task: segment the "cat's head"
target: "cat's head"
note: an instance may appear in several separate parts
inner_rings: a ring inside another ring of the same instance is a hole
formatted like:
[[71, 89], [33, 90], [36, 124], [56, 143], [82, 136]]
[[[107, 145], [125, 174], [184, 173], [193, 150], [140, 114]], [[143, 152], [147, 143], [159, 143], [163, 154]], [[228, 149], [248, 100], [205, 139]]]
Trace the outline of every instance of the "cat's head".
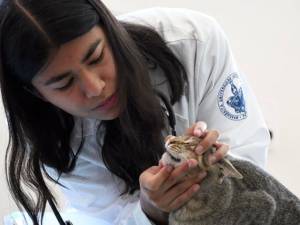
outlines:
[[197, 156], [194, 150], [197, 145], [201, 139], [197, 137], [193, 136], [174, 136], [170, 135], [165, 138], [165, 145], [166, 151], [164, 155], [162, 157], [162, 161], [163, 165], [171, 165], [175, 167], [179, 166], [181, 164], [189, 159], [196, 159], [197, 161]]
[[215, 147], [211, 147], [211, 148], [201, 155], [195, 154], [195, 149], [196, 147], [202, 139], [194, 136], [174, 136], [170, 135], [165, 138], [165, 145], [166, 151], [163, 155], [161, 161], [163, 165], [171, 165], [175, 167], [179, 166], [186, 161], [190, 159], [195, 159], [198, 163], [198, 169], [203, 170], [210, 171], [214, 170], [214, 175], [216, 180], [220, 183], [222, 183], [225, 177], [231, 177], [239, 179], [242, 179], [243, 177], [230, 162], [228, 159], [224, 159], [213, 165], [210, 165], [208, 161], [208, 156], [216, 151]]

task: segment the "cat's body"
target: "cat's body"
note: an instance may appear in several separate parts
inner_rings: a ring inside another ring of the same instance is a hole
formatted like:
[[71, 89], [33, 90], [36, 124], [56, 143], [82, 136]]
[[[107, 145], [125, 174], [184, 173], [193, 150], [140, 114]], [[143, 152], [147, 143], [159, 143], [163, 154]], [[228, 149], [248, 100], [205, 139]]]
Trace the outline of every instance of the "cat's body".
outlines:
[[[234, 167], [243, 177], [236, 176], [236, 178], [232, 177], [225, 170], [225, 178], [218, 182], [220, 178], [220, 165], [217, 164], [206, 168], [208, 174], [201, 184], [200, 189], [190, 201], [182, 207], [174, 212], [170, 213], [169, 220], [169, 225], [300, 225], [300, 200], [269, 174], [264, 171], [250, 162], [227, 157]], [[171, 158], [169, 153], [165, 153], [162, 159], [164, 164], [172, 164], [177, 166], [185, 160], [189, 158], [194, 158], [201, 161], [206, 157], [200, 158], [192, 151], [195, 146], [184, 144], [180, 146], [180, 139], [176, 146], [176, 151], [172, 153], [172, 157], [179, 157], [175, 161]], [[191, 172], [193, 173], [201, 171], [200, 167]], [[170, 152], [170, 143], [168, 143], [167, 152]], [[203, 166], [203, 161], [198, 163]], [[180, 157], [181, 162], [177, 161]]]

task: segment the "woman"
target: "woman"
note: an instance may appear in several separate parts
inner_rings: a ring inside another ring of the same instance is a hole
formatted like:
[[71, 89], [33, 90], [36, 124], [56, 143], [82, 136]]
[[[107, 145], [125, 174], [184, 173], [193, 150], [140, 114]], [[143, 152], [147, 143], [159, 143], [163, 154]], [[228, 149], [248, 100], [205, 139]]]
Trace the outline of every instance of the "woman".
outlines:
[[[177, 133], [199, 136], [204, 138], [195, 151], [200, 154], [213, 145], [217, 147], [217, 152], [209, 159], [213, 164], [225, 156], [230, 145], [232, 154], [252, 161], [261, 166], [265, 165], [269, 135], [255, 99], [236, 66], [224, 34], [214, 20], [196, 12], [177, 9], [151, 9], [115, 18], [99, 0], [34, 0], [12, 1], [5, 0], [1, 6], [1, 91], [9, 126], [10, 143], [7, 149], [7, 177], [10, 189], [18, 205], [25, 209], [35, 224], [39, 223], [38, 212], [44, 211], [47, 199], [55, 200], [43, 180], [43, 175], [60, 185], [71, 206], [113, 224], [166, 224], [168, 213], [184, 204], [200, 187], [205, 174], [187, 179], [183, 175], [197, 164], [193, 160], [177, 168], [163, 167], [158, 162], [164, 150], [163, 139], [171, 130], [167, 122], [169, 117], [164, 113], [167, 106], [159, 96], [165, 96], [170, 102], [175, 115]], [[31, 189], [37, 198], [32, 200], [23, 185]], [[208, 131], [205, 125], [204, 121], [210, 126]]]

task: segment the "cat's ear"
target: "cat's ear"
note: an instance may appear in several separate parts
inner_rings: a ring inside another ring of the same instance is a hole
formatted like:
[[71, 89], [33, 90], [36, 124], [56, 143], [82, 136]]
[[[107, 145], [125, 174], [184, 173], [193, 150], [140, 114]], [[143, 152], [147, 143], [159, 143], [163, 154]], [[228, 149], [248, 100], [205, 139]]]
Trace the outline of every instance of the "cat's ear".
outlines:
[[169, 136], [166, 136], [164, 140], [165, 142], [169, 142], [171, 139], [175, 137], [176, 136], [171, 135], [167, 135]]
[[220, 178], [219, 182], [222, 183], [224, 178], [226, 177], [230, 177], [238, 179], [242, 179], [243, 177], [243, 176], [227, 159], [223, 159], [220, 163], [219, 161], [220, 170], [220, 174], [221, 173], [219, 178]]
[[175, 137], [176, 139], [176, 136], [170, 135], [169, 135], [165, 137], [165, 147], [167, 150], [170, 143], [170, 141], [174, 139]]

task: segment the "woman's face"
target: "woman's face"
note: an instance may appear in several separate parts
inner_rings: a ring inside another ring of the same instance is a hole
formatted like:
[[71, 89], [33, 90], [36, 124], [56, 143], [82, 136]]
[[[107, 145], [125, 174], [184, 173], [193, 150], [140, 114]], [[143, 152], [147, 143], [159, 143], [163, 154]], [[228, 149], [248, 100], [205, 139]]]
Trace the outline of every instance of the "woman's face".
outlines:
[[75, 116], [93, 118], [104, 120], [110, 120], [116, 118], [119, 114], [119, 108], [118, 97], [116, 93], [117, 82], [116, 67], [112, 53], [108, 42], [103, 31], [99, 26], [95, 26], [87, 33], [73, 40], [62, 45], [50, 60], [46, 67], [33, 78], [32, 83], [41, 95], [43, 99], [49, 102], [67, 112]]

